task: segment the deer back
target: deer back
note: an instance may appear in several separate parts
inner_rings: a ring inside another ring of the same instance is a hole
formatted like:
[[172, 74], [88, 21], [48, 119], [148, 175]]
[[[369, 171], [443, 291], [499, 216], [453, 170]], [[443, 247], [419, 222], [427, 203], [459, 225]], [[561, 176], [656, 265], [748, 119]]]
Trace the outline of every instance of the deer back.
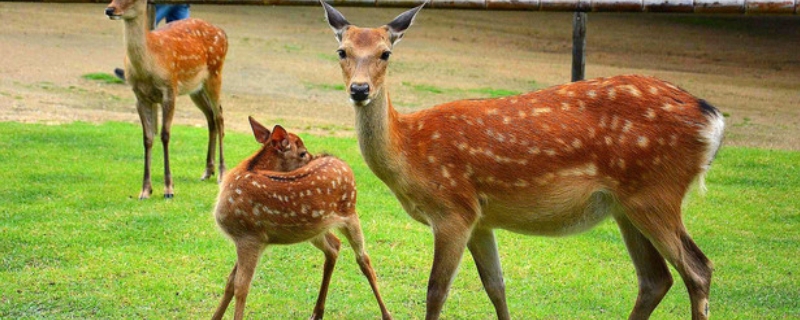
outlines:
[[543, 212], [555, 215], [572, 210], [576, 219], [584, 215], [578, 209], [585, 207], [594, 191], [606, 191], [618, 197], [638, 196], [672, 197], [671, 203], [679, 203], [690, 184], [704, 172], [719, 146], [722, 132], [722, 116], [715, 108], [668, 83], [651, 77], [619, 76], [571, 83], [513, 97], [456, 101], [407, 115], [397, 114], [394, 127], [398, 138], [391, 153], [403, 158], [398, 173], [383, 179], [397, 190], [412, 190], [413, 201], [430, 207], [453, 206], [477, 207], [476, 198], [484, 202], [484, 211], [492, 211], [492, 204], [499, 208], [517, 208], [524, 212]]
[[356, 194], [355, 180], [351, 169], [346, 163], [333, 156], [323, 156], [314, 159], [306, 165], [290, 172], [283, 172], [260, 170], [247, 170], [247, 160], [229, 172], [221, 184], [215, 214], [219, 226], [227, 233], [233, 237], [248, 235], [256, 235], [269, 243], [291, 243], [303, 241], [319, 234], [355, 214]]
[[165, 78], [178, 84], [178, 90], [180, 94], [194, 91], [207, 77], [220, 77], [228, 48], [227, 35], [223, 30], [209, 23], [199, 19], [190, 18], [172, 22], [154, 31], [147, 34], [147, 49], [153, 53], [159, 68], [155, 69]]

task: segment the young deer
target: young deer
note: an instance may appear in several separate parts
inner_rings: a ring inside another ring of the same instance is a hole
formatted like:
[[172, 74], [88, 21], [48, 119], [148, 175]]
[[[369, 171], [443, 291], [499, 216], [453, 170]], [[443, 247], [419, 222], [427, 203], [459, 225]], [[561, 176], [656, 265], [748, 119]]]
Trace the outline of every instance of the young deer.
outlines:
[[472, 253], [482, 281], [499, 319], [509, 319], [503, 278], [493, 229], [499, 228], [524, 234], [558, 236], [589, 229], [610, 215], [617, 221], [640, 280], [638, 297], [629, 318], [647, 319], [673, 284], [665, 259], [678, 270], [690, 293], [693, 319], [707, 319], [712, 265], [686, 231], [681, 218], [681, 203], [691, 183], [703, 177], [721, 144], [724, 119], [717, 109], [664, 81], [642, 76], [621, 76], [576, 82], [507, 98], [455, 101], [410, 114], [400, 114], [392, 107], [384, 82], [389, 56], [422, 6], [405, 12], [386, 25], [378, 28], [361, 28], [351, 25], [341, 13], [322, 1], [328, 21], [340, 45], [338, 51], [346, 89], [355, 108], [358, 140], [366, 164], [392, 190], [410, 217], [431, 227], [434, 238], [434, 259], [428, 285], [426, 319], [438, 319], [465, 247]]
[[364, 240], [356, 210], [356, 188], [353, 173], [347, 164], [333, 156], [312, 157], [307, 151], [301, 139], [276, 125], [271, 132], [250, 117], [250, 123], [256, 140], [264, 145], [260, 150], [226, 174], [221, 183], [215, 211], [216, 223], [234, 242], [237, 252], [237, 261], [228, 279], [224, 295], [212, 319], [221, 319], [232, 298], [236, 296], [235, 319], [243, 318], [246, 299], [258, 260], [265, 247], [270, 244], [289, 244], [308, 241], [324, 252], [325, 258], [323, 280], [311, 319], [322, 319], [328, 287], [341, 243], [331, 230], [335, 228], [340, 230], [351, 243], [361, 270], [367, 278], [380, 307], [383, 319], [391, 319], [378, 290], [376, 276], [364, 247]]
[[152, 192], [150, 171], [151, 167], [151, 152], [154, 136], [157, 131], [157, 104], [161, 105], [163, 116], [161, 136], [164, 153], [165, 198], [173, 198], [173, 183], [169, 163], [169, 143], [176, 96], [188, 93], [194, 103], [205, 115], [209, 130], [209, 137], [205, 171], [201, 179], [205, 180], [214, 175], [214, 159], [217, 138], [219, 142], [219, 181], [225, 170], [223, 150], [224, 127], [222, 109], [219, 100], [222, 81], [222, 70], [228, 46], [224, 31], [206, 22], [196, 19], [187, 19], [173, 22], [155, 31], [148, 31], [147, 0], [112, 0], [104, 12], [111, 19], [124, 21], [124, 35], [126, 44], [125, 73], [127, 82], [131, 85], [137, 100], [137, 109], [142, 124], [145, 155], [143, 186], [139, 198], [144, 199], [149, 198]]

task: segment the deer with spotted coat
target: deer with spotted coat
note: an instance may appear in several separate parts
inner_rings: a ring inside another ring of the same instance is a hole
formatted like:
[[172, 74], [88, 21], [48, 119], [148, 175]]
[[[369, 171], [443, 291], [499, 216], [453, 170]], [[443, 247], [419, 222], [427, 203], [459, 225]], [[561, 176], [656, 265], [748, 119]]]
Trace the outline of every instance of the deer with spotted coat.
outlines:
[[152, 195], [151, 174], [151, 151], [158, 124], [158, 114], [157, 105], [161, 104], [162, 116], [161, 140], [163, 145], [165, 198], [172, 198], [174, 194], [172, 177], [169, 161], [169, 144], [176, 97], [188, 93], [194, 103], [206, 117], [209, 133], [205, 171], [200, 179], [205, 180], [214, 175], [214, 162], [217, 139], [219, 143], [219, 182], [225, 171], [223, 151], [224, 125], [222, 107], [219, 102], [222, 79], [222, 70], [228, 47], [227, 36], [223, 30], [199, 19], [186, 19], [172, 22], [157, 30], [150, 32], [147, 14], [147, 0], [111, 0], [104, 13], [112, 20], [124, 19], [124, 35], [126, 46], [125, 69], [126, 80], [131, 86], [137, 101], [137, 109], [142, 123], [145, 158], [143, 184], [138, 199], [147, 199]]
[[638, 276], [639, 293], [629, 319], [647, 319], [673, 284], [667, 262], [675, 267], [689, 291], [692, 319], [707, 319], [712, 264], [696, 245], [682, 222], [681, 204], [692, 182], [702, 180], [720, 146], [724, 127], [723, 116], [716, 108], [669, 83], [646, 76], [620, 76], [575, 82], [534, 92], [502, 98], [455, 101], [408, 114], [401, 114], [392, 107], [384, 81], [391, 52], [424, 4], [407, 11], [380, 28], [361, 28], [350, 24], [341, 13], [323, 1], [326, 18], [340, 45], [337, 50], [347, 92], [355, 109], [358, 140], [362, 155], [370, 169], [391, 189], [410, 217], [431, 227], [434, 238], [434, 258], [427, 288], [426, 319], [438, 319], [465, 248], [469, 249], [498, 319], [510, 319], [498, 250], [493, 230], [498, 228], [529, 235], [560, 236], [588, 230], [609, 216], [616, 220]]
[[260, 150], [228, 172], [221, 183], [214, 216], [218, 225], [234, 242], [237, 252], [237, 261], [229, 276], [222, 300], [212, 319], [221, 319], [233, 297], [236, 298], [234, 319], [243, 319], [246, 300], [257, 263], [262, 252], [270, 244], [290, 244], [309, 241], [325, 254], [323, 278], [316, 304], [311, 319], [322, 319], [329, 283], [340, 249], [341, 243], [331, 230], [338, 229], [346, 236], [356, 254], [356, 260], [367, 279], [378, 302], [384, 320], [392, 318], [386, 308], [379, 292], [375, 273], [364, 247], [364, 240], [356, 210], [356, 188], [353, 172], [347, 164], [335, 157], [327, 155], [313, 157], [307, 150], [301, 138], [276, 125], [271, 132], [251, 117], [249, 119], [255, 138], [262, 146]]

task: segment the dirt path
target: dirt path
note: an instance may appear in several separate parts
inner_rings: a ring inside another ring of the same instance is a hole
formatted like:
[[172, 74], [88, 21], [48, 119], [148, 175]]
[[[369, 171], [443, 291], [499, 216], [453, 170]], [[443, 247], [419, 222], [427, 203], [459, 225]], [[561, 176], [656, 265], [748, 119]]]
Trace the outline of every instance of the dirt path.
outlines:
[[[800, 16], [704, 16], [663, 14], [589, 14], [587, 78], [630, 73], [652, 74], [677, 84], [722, 109], [728, 117], [726, 144], [800, 150]], [[400, 110], [409, 111], [456, 99], [486, 96], [489, 91], [508, 90], [521, 92], [566, 82], [570, 77], [571, 13], [424, 10], [393, 54], [389, 80], [393, 101]], [[326, 134], [352, 134], [353, 114], [342, 88], [334, 38], [324, 21], [321, 7], [274, 7], [193, 5], [191, 15], [219, 25], [229, 34], [230, 50], [224, 74], [223, 101], [229, 130], [248, 131], [246, 115], [255, 115], [265, 123], [280, 123], [291, 128]], [[82, 79], [82, 74], [108, 72], [123, 64], [122, 22], [108, 20], [103, 14], [104, 4], [51, 4], [2, 2], [0, 10], [0, 121], [46, 122], [89, 121], [137, 121], [133, 95], [127, 86]], [[376, 26], [388, 22], [403, 9], [341, 8], [350, 21], [363, 26]], [[187, 97], [179, 98], [175, 123], [204, 126], [206, 121]]]

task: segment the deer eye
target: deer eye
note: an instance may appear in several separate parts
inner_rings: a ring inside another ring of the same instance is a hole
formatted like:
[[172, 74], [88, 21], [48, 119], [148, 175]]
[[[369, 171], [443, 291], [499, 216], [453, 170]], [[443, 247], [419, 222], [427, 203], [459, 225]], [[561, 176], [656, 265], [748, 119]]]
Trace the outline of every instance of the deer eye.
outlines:
[[389, 58], [391, 54], [391, 51], [384, 51], [381, 56], [380, 59], [387, 61]]
[[337, 51], [337, 52], [339, 56], [340, 59], [344, 59], [348, 56], [347, 55], [344, 49], [340, 49], [338, 50]]

